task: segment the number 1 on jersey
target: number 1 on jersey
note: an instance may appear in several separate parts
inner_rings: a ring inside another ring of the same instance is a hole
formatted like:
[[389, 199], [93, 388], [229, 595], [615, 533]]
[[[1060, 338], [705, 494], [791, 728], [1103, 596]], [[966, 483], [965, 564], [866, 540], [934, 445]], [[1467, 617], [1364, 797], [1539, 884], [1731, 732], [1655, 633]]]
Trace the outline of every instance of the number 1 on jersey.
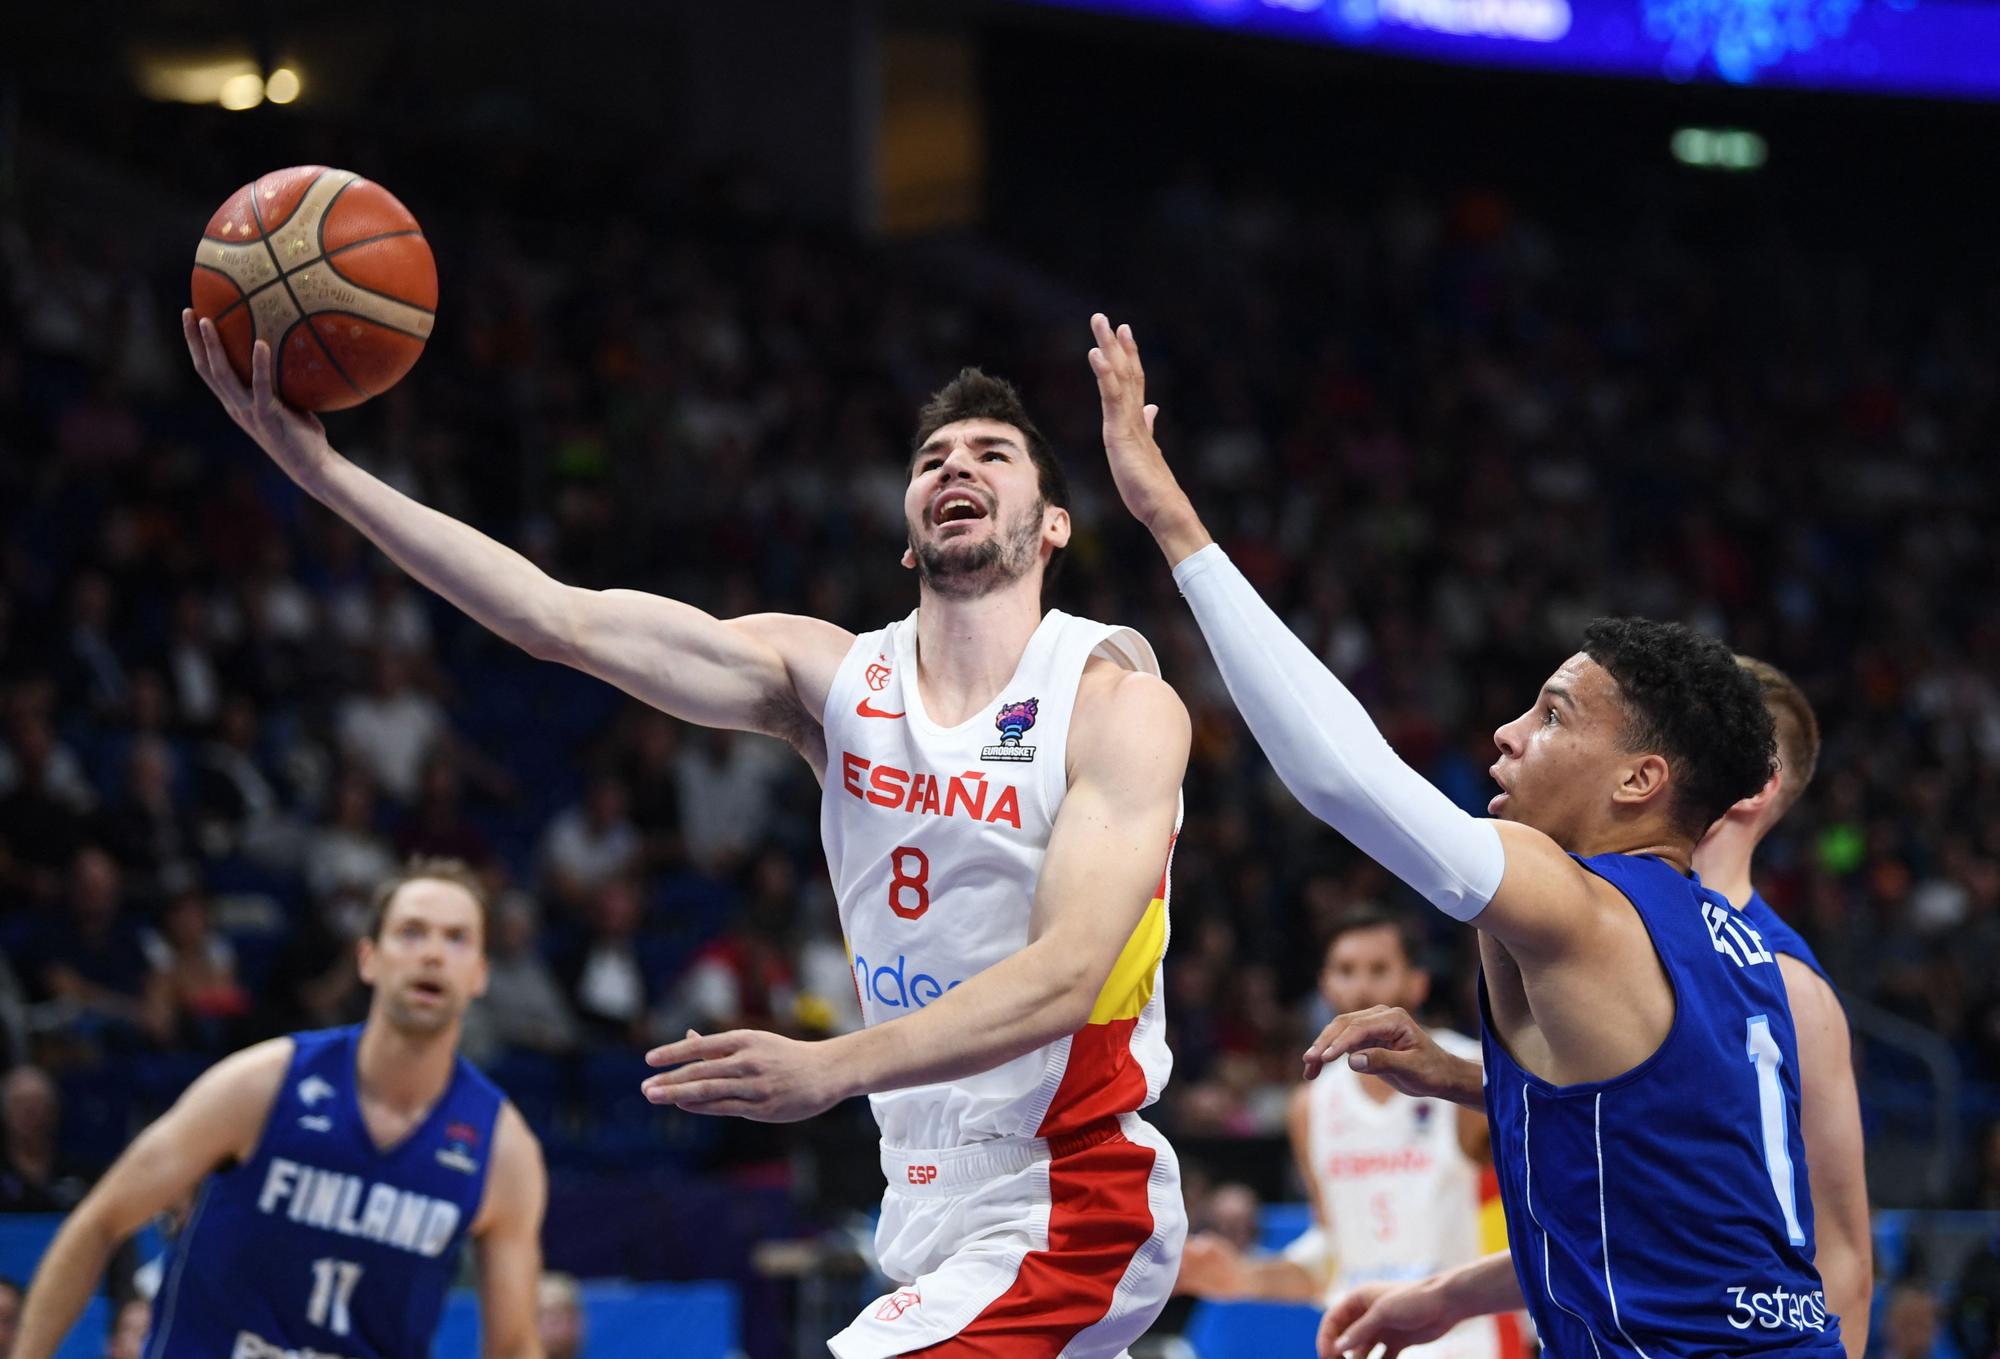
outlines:
[[1779, 1072], [1784, 1060], [1766, 1015], [1749, 1016], [1746, 1027], [1746, 1054], [1756, 1070], [1765, 1158], [1774, 1193], [1781, 1208], [1790, 1244], [1803, 1247], [1805, 1237], [1797, 1215], [1793, 1164], [1789, 1155], [1786, 1112]]
[[363, 1271], [358, 1263], [327, 1258], [313, 1261], [314, 1285], [307, 1309], [309, 1323], [342, 1336], [349, 1334], [351, 1321], [349, 1308], [354, 1289]]

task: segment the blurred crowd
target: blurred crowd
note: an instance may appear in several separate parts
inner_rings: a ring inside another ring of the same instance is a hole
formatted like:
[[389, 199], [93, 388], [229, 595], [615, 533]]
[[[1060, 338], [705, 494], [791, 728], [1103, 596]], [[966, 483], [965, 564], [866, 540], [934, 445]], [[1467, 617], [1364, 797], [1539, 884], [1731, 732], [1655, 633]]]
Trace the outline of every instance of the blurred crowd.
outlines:
[[[988, 239], [874, 242], [789, 222], [749, 177], [635, 183], [622, 205], [564, 216], [546, 185], [582, 171], [523, 157], [467, 178], [411, 143], [365, 167], [420, 208], [445, 281], [437, 338], [401, 388], [328, 424], [335, 446], [428, 503], [490, 531], [571, 584], [655, 589], [718, 613], [805, 611], [862, 630], [910, 609], [899, 491], [916, 406], [965, 362], [1011, 377], [1069, 460], [1079, 533], [1050, 603], [1144, 630], [1196, 717], [1166, 979], [1176, 1072], [1159, 1120], [1191, 1138], [1273, 1132], [1303, 1039], [1324, 1019], [1313, 985], [1323, 931], [1345, 909], [1408, 895], [1289, 800], [1232, 711], [1162, 562], [1120, 511], [1099, 464], [1085, 316], [1103, 298], [1137, 326], [1169, 456], [1234, 558], [1371, 708], [1398, 749], [1467, 808], [1484, 809], [1491, 738], [1601, 612], [1690, 619], [1790, 671], [1816, 704], [1827, 741], [1817, 783], [1762, 853], [1762, 890], [1807, 935], [1856, 1006], [1935, 1033], [1972, 1082], [1965, 1109], [1990, 1116], [2000, 1063], [2000, 561], [1987, 531], [2000, 423], [1994, 272], [1800, 246], [1771, 226], [1724, 249], [1694, 230], [1672, 197], [1616, 236], [1524, 197], [1411, 182], [1389, 193], [1313, 202], [1224, 185], [1194, 170], [1162, 189], [1117, 257], [1050, 245], [1026, 259]], [[503, 646], [425, 595], [264, 461], [187, 370], [176, 321], [189, 249], [208, 211], [135, 159], [117, 166], [121, 191], [181, 214], [174, 250], [136, 243], [86, 195], [19, 191], [0, 208], [0, 1030], [11, 1062], [0, 1202], [61, 1206], [89, 1169], [62, 1160], [121, 1145], [124, 1131], [36, 1147], [32, 1106], [63, 1095], [115, 1123], [150, 1087], [101, 1072], [178, 1071], [261, 1035], [355, 1018], [364, 1004], [350, 949], [373, 884], [405, 854], [452, 854], [478, 866], [494, 890], [493, 983], [466, 1043], [551, 1128], [555, 1158], [628, 1151], [637, 1051], [661, 1034], [750, 1024], [821, 1035], [856, 1023], [855, 996], [817, 842], [817, 791], [806, 767], [769, 740], [693, 729]], [[1471, 963], [1463, 932], [1430, 921], [1440, 1016], [1468, 1028]], [[1871, 1119], [1908, 1107], [1910, 1067], [1862, 1047]], [[1981, 1147], [1953, 1201], [2000, 1208], [2000, 1154]], [[187, 163], [213, 166], [216, 202], [246, 174], [194, 137]]]

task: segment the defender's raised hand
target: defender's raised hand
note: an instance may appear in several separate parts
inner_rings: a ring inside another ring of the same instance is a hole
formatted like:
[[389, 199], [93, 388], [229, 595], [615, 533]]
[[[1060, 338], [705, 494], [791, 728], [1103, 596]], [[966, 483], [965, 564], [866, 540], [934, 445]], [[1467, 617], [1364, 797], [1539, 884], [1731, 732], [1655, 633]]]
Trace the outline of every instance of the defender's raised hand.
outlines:
[[1099, 313], [1090, 318], [1096, 346], [1089, 351], [1089, 361], [1098, 384], [1102, 408], [1102, 433], [1112, 475], [1127, 509], [1152, 532], [1172, 566], [1212, 541], [1165, 461], [1152, 432], [1158, 408], [1145, 401], [1144, 373], [1136, 341], [1129, 324], [1113, 328], [1106, 315]]
[[246, 384], [235, 374], [215, 325], [184, 308], [182, 316], [184, 335], [194, 368], [231, 416], [287, 473], [298, 479], [331, 453], [322, 424], [315, 415], [291, 408], [274, 393], [273, 356], [270, 346], [260, 339], [253, 345], [250, 382]]

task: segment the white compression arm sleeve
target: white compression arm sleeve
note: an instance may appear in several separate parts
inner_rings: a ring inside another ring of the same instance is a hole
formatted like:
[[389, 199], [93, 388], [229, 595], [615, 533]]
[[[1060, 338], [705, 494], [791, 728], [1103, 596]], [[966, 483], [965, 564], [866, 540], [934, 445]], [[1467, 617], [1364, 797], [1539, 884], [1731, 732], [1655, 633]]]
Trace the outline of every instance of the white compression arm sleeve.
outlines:
[[1176, 565], [1173, 576], [1194, 612], [1230, 694], [1281, 779], [1301, 804], [1451, 917], [1464, 921], [1478, 915], [1499, 888], [1506, 864], [1503, 846], [1493, 822], [1467, 814], [1395, 754], [1355, 697], [1285, 625], [1219, 547], [1213, 543]]

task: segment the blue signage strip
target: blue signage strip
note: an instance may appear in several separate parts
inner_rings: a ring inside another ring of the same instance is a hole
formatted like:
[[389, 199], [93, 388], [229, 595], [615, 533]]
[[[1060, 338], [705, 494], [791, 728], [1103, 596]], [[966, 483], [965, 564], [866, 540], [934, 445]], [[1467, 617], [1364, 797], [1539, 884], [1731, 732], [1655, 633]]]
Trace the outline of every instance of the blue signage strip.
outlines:
[[1249, 33], [1452, 62], [1609, 75], [1979, 99], [2000, 99], [2000, 0], [1036, 0], [1044, 4], [1120, 15], [1194, 23]]

